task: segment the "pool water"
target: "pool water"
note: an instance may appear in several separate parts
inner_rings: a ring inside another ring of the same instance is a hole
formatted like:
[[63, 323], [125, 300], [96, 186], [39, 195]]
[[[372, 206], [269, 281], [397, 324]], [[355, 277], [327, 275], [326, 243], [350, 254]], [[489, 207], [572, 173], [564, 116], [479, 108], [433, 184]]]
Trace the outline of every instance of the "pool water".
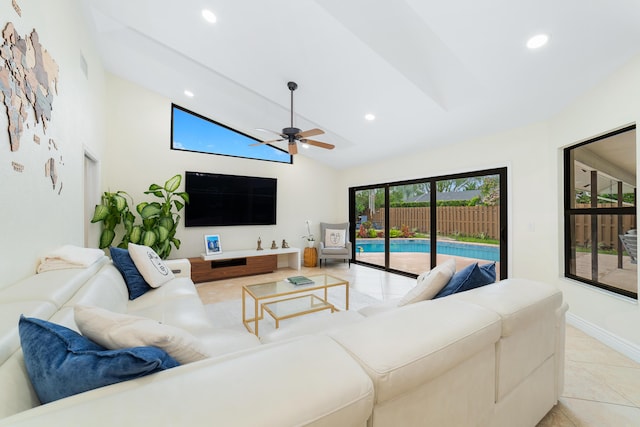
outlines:
[[[449, 255], [492, 261], [499, 261], [499, 247], [491, 245], [467, 244], [458, 242], [438, 241], [437, 246], [438, 253]], [[417, 252], [430, 253], [430, 240], [426, 239], [390, 239], [390, 252]], [[361, 251], [366, 253], [375, 252], [384, 252], [384, 240], [380, 239], [358, 239], [356, 242], [356, 252]]]

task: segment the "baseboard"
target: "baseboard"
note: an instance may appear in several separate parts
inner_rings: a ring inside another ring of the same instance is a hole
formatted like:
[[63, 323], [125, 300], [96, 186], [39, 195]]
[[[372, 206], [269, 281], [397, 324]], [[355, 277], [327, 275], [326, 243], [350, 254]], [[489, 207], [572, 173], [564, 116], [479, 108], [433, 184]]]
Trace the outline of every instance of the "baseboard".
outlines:
[[577, 328], [613, 349], [639, 363], [640, 363], [640, 347], [631, 343], [625, 339], [621, 338], [602, 328], [593, 324], [570, 312], [566, 312], [566, 322], [571, 325]]

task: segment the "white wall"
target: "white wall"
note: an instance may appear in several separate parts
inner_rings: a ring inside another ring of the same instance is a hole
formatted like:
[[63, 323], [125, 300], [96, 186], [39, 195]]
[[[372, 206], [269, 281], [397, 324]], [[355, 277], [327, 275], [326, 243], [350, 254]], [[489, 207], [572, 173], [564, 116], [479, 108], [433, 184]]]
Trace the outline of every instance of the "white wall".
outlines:
[[108, 144], [109, 148], [104, 170], [104, 189], [127, 191], [134, 199], [135, 204], [151, 199], [143, 194], [151, 183], [162, 184], [173, 175], [187, 171], [193, 171], [278, 178], [277, 226], [189, 227], [179, 226], [177, 236], [182, 242], [181, 248], [171, 253], [170, 258], [199, 256], [204, 248], [203, 236], [207, 234], [220, 234], [222, 250], [255, 249], [260, 236], [263, 248], [269, 248], [273, 239], [279, 247], [284, 239], [293, 247], [300, 247], [303, 243], [301, 238], [306, 232], [305, 219], [313, 221], [314, 232], [319, 233], [319, 221], [329, 222], [347, 219], [337, 215], [337, 205], [344, 203], [335, 192], [337, 184], [335, 171], [309, 159], [302, 154], [294, 156], [294, 165], [170, 150], [171, 100], [110, 74], [108, 80]]
[[[83, 246], [83, 158], [85, 145], [99, 156], [104, 151], [103, 92], [102, 66], [85, 23], [81, 2], [74, 0], [47, 1], [18, 1], [22, 11], [22, 18], [13, 9], [10, 1], [0, 2], [1, 28], [11, 21], [23, 38], [34, 29], [38, 32], [40, 42], [59, 66], [58, 94], [53, 99], [52, 119], [45, 133], [41, 125], [34, 126], [33, 111], [29, 111], [28, 126], [22, 137], [19, 151], [11, 152], [9, 147], [8, 126], [5, 105], [0, 105], [0, 187], [2, 234], [0, 248], [0, 288], [34, 273], [38, 257], [65, 243]], [[54, 191], [50, 179], [44, 177], [44, 163], [50, 157], [57, 159], [58, 183]], [[89, 70], [89, 79], [85, 78], [80, 67], [81, 52], [86, 59]], [[48, 148], [48, 138], [54, 139], [59, 149], [58, 154]], [[24, 165], [24, 172], [18, 173], [12, 169], [12, 161]], [[40, 137], [40, 145], [33, 143], [34, 133]], [[62, 192], [58, 193], [61, 184]]]
[[[640, 311], [636, 301], [586, 286], [564, 278], [562, 204], [563, 184], [561, 148], [638, 121], [640, 114], [640, 56], [572, 104], [560, 114], [548, 121], [437, 149], [407, 153], [396, 158], [346, 171], [342, 174], [339, 193], [344, 193], [352, 186], [448, 174], [502, 166], [508, 166], [509, 206], [509, 277], [524, 277], [558, 284], [563, 290], [570, 309], [570, 318], [585, 329], [636, 359], [640, 359]], [[347, 208], [346, 203], [340, 206], [343, 215]]]
[[[578, 99], [570, 106], [550, 122], [551, 152], [554, 157], [554, 171], [556, 186], [560, 188], [562, 181], [562, 148], [570, 145], [627, 125], [640, 122], [640, 56], [635, 58], [609, 78]], [[637, 301], [615, 296], [607, 292], [566, 280], [556, 281], [561, 286], [571, 307], [570, 311], [577, 321], [610, 344], [618, 347], [622, 350], [627, 349], [627, 353], [640, 360], [640, 310]], [[560, 222], [562, 210], [558, 208], [557, 217]], [[640, 150], [636, 149], [636, 156], [640, 155]], [[636, 140], [636, 148], [640, 146]], [[557, 203], [561, 207], [561, 199]]]

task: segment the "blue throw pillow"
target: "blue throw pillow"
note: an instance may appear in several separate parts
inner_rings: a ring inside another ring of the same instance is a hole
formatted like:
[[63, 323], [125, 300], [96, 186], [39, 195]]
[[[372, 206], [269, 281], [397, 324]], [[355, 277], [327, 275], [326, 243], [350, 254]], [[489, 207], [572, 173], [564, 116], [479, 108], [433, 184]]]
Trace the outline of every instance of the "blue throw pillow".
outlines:
[[495, 282], [496, 277], [495, 268], [495, 262], [493, 263], [480, 266], [476, 263], [471, 264], [454, 274], [454, 275], [449, 282], [434, 298], [434, 299], [450, 295], [455, 293], [473, 289], [479, 287]]
[[153, 288], [144, 280], [129, 254], [128, 250], [115, 247], [110, 247], [110, 253], [114, 264], [123, 276], [128, 289], [130, 300], [134, 300], [148, 291]]
[[137, 347], [118, 350], [107, 350], [68, 328], [43, 320], [21, 316], [19, 323], [19, 332], [26, 368], [38, 398], [43, 404], [100, 387], [140, 377], [179, 365], [164, 350], [154, 347]]

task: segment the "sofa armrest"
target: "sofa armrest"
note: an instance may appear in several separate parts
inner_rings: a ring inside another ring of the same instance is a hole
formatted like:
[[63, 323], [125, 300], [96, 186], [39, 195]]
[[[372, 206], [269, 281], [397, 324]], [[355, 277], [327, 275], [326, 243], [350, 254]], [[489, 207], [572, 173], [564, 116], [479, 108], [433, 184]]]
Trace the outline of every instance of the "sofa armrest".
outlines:
[[131, 425], [179, 426], [198, 425], [245, 426], [326, 425], [364, 425], [371, 414], [373, 403], [373, 386], [367, 375], [342, 347], [326, 336], [312, 336], [279, 344], [267, 345], [213, 359], [208, 359], [174, 368], [141, 378], [86, 392], [23, 412], [0, 421], [0, 426], [85, 425], [98, 426]]
[[188, 259], [172, 259], [170, 260], [164, 260], [165, 264], [169, 267], [176, 277], [180, 277], [191, 278], [191, 265]]

